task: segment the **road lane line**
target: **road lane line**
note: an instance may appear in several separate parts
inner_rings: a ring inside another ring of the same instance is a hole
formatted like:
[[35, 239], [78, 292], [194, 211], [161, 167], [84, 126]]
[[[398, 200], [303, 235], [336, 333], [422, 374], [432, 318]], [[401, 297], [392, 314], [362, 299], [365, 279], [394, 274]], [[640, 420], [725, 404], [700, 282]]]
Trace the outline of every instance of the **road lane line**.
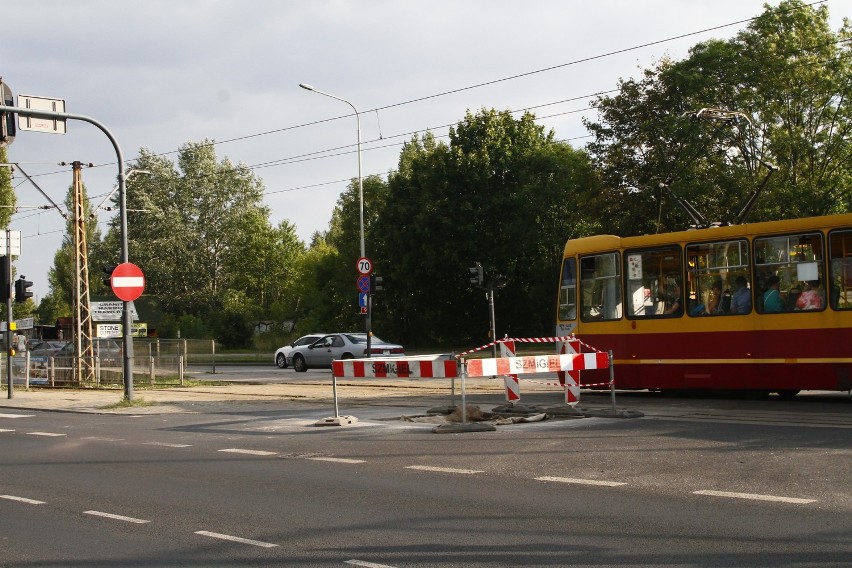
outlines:
[[214, 538], [262, 547], [269, 548], [280, 546], [277, 544], [269, 543], [223, 534], [204, 531], [196, 531], [195, 534], [197, 534]]
[[254, 455], [265, 456], [272, 455], [276, 455], [277, 452], [266, 451], [245, 449], [233, 448], [227, 449], [221, 449], [217, 451], [221, 452]]
[[86, 440], [101, 441], [110, 441], [108, 442], [124, 441], [124, 439], [116, 438], [104, 437], [94, 436], [91, 436], [87, 437], [83, 437], [82, 439]]
[[40, 504], [44, 504], [47, 502], [27, 498], [9, 495], [0, 495], [0, 498], [16, 501], [24, 503], [37, 505]]
[[140, 519], [98, 511], [84, 511], [84, 514], [86, 514], [117, 520], [133, 523], [140, 524], [149, 523], [152, 521], [148, 520]]
[[473, 470], [463, 469], [449, 468], [429, 466], [422, 466], [414, 465], [412, 466], [406, 466], [406, 469], [420, 470], [425, 471], [440, 472], [449, 473], [470, 474], [483, 473], [483, 470]]
[[29, 432], [26, 434], [31, 435], [37, 436], [56, 437], [60, 437], [68, 435], [64, 433], [41, 432]]
[[0, 418], [20, 418], [33, 417], [37, 415], [17, 414], [8, 414], [0, 413]]
[[388, 565], [374, 563], [358, 560], [352, 559], [354, 560], [348, 560], [343, 563], [350, 564], [360, 566], [368, 568], [395, 568], [395, 567]]
[[191, 444], [165, 443], [167, 442], [146, 442], [142, 444], [145, 445], [161, 446], [165, 447], [180, 448], [191, 447]]
[[707, 490], [694, 491], [693, 494], [703, 495], [734, 498], [757, 500], [788, 503], [801, 504], [807, 504], [816, 502], [816, 499], [808, 499], [769, 495], [719, 491]]
[[13, 429], [0, 429], [0, 432], [15, 432], [15, 430]]
[[321, 461], [325, 461], [339, 463], [357, 464], [362, 463], [366, 463], [366, 460], [354, 459], [343, 458], [325, 457], [309, 457], [308, 460]]
[[558, 477], [552, 477], [547, 476], [535, 478], [535, 480], [542, 481], [551, 481], [555, 482], [577, 484], [613, 487], [627, 485], [623, 482], [616, 482], [595, 480]]

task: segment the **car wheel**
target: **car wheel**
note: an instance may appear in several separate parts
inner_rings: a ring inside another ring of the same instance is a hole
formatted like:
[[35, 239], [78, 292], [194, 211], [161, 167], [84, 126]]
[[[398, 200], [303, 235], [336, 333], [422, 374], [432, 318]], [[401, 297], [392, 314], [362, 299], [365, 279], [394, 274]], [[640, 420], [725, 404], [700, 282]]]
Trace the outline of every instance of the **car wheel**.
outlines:
[[345, 353], [341, 356], [343, 360], [352, 359], [354, 358], [354, 355], [351, 353]]
[[282, 369], [287, 368], [287, 364], [285, 355], [283, 353], [279, 353], [276, 357], [276, 363], [277, 367]]
[[293, 367], [296, 372], [307, 372], [307, 366], [305, 360], [303, 356], [298, 354], [292, 358]]

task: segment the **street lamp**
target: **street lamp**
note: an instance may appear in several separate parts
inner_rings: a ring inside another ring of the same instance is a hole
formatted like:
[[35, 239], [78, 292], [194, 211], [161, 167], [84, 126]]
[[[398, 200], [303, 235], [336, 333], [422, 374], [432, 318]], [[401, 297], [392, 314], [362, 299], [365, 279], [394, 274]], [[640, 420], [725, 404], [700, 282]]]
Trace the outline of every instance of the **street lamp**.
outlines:
[[[360, 258], [366, 257], [365, 244], [364, 217], [364, 207], [361, 148], [362, 144], [361, 137], [360, 115], [354, 104], [348, 100], [320, 90], [306, 83], [300, 83], [299, 86], [304, 89], [310, 91], [341, 101], [349, 105], [353, 110], [355, 114], [357, 123], [357, 147], [358, 169], [359, 211], [360, 241]], [[368, 293], [367, 310], [365, 326], [367, 338], [367, 343], [366, 356], [370, 358], [371, 344], [371, 320], [372, 302], [370, 293]]]
[[352, 108], [356, 115], [357, 127], [357, 145], [358, 167], [359, 205], [360, 239], [360, 253], [361, 257], [365, 257], [364, 210], [363, 188], [362, 175], [361, 142], [360, 114], [354, 105], [348, 100], [320, 90], [308, 84], [300, 83], [299, 86], [304, 89], [310, 91], [344, 102]]

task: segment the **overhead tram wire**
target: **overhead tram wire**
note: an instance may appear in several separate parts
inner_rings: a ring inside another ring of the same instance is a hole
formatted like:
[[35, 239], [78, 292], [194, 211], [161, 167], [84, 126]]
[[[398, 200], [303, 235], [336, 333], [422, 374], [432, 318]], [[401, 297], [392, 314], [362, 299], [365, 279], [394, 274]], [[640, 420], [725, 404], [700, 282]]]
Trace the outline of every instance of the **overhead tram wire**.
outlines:
[[[761, 16], [753, 17], [678, 35], [605, 53], [506, 77], [437, 93], [371, 109], [365, 110], [364, 113], [376, 112], [462, 92], [530, 76], [633, 51], [682, 39], [753, 21]], [[258, 137], [326, 123], [347, 118], [352, 115], [348, 114], [309, 122], [258, 133], [251, 134], [219, 141], [212, 141], [211, 145], [218, 145], [246, 140]], [[802, 6], [800, 8], [806, 8], [827, 2], [827, 0], [818, 0]], [[65, 170], [38, 174], [35, 177], [65, 173]], [[157, 156], [165, 156], [179, 152], [179, 149], [153, 155]], [[96, 165], [92, 167], [105, 167], [114, 165], [114, 162]], [[834, 43], [843, 43], [850, 40], [845, 39]], [[793, 7], [789, 10], [796, 10], [800, 7]], [[803, 51], [811, 48], [806, 46]]]
[[[576, 60], [527, 72], [429, 95], [392, 104], [365, 110], [364, 113], [376, 112], [457, 93], [475, 89], [542, 73], [629, 52], [686, 38], [749, 22], [756, 20], [759, 16], [740, 20], [675, 36]], [[267, 131], [211, 142], [211, 146], [235, 142], [335, 121], [350, 117], [352, 114], [337, 116]], [[801, 7], [805, 8], [824, 3], [828, 0], [817, 0]], [[153, 156], [164, 156], [176, 153], [181, 150], [173, 150], [156, 154]], [[103, 163], [93, 167], [105, 167], [114, 163]], [[51, 175], [65, 172], [52, 172], [38, 175]], [[790, 11], [799, 9], [800, 7], [791, 7]]]

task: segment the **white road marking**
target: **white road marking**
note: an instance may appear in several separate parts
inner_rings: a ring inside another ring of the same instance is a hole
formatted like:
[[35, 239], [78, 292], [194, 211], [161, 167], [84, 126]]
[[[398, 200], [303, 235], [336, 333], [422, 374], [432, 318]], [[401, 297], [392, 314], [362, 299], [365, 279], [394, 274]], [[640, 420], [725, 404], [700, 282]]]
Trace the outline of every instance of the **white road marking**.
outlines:
[[20, 418], [33, 417], [36, 415], [18, 414], [8, 414], [0, 413], [0, 418]]
[[108, 441], [112, 442], [117, 441], [123, 441], [124, 439], [106, 437], [90, 436], [88, 437], [87, 437], [82, 438], [86, 440], [101, 441]]
[[428, 466], [419, 466], [415, 465], [413, 466], [406, 466], [407, 469], [412, 469], [417, 470], [437, 472], [452, 473], [466, 474], [470, 474], [483, 473], [483, 471], [479, 470], [458, 469], [454, 468], [448, 468]]
[[111, 519], [140, 524], [150, 523], [151, 521], [147, 520], [134, 518], [120, 515], [97, 511], [84, 511], [84, 514], [87, 514]]
[[15, 430], [13, 429], [0, 429], [0, 432], [15, 432]]
[[310, 457], [306, 459], [317, 461], [324, 461], [340, 463], [348, 463], [350, 464], [365, 463], [365, 460], [355, 459], [342, 458], [326, 457]]
[[269, 548], [280, 546], [277, 544], [269, 543], [223, 534], [204, 531], [196, 531], [195, 534], [197, 534], [214, 538], [262, 547]]
[[231, 448], [227, 449], [222, 449], [218, 450], [219, 452], [234, 453], [254, 455], [264, 456], [271, 455], [276, 455], [277, 452], [243, 449], [235, 448]]
[[29, 432], [26, 434], [31, 435], [37, 436], [56, 437], [60, 437], [68, 435], [64, 433], [41, 432]]
[[541, 477], [535, 478], [535, 480], [542, 481], [551, 481], [556, 482], [578, 484], [613, 487], [625, 485], [627, 484], [623, 482], [616, 482], [595, 480], [558, 477]]
[[359, 560], [349, 560], [344, 563], [371, 568], [395, 568], [392, 566], [368, 562]]
[[694, 491], [693, 494], [735, 498], [756, 500], [802, 504], [815, 503], [816, 499], [808, 499], [769, 495], [731, 492], [707, 490]]
[[150, 445], [167, 447], [178, 448], [191, 447], [191, 444], [166, 443], [164, 442], [146, 442], [142, 445]]
[[21, 502], [29, 504], [45, 504], [45, 502], [37, 500], [21, 497], [9, 495], [0, 495], [0, 498]]

